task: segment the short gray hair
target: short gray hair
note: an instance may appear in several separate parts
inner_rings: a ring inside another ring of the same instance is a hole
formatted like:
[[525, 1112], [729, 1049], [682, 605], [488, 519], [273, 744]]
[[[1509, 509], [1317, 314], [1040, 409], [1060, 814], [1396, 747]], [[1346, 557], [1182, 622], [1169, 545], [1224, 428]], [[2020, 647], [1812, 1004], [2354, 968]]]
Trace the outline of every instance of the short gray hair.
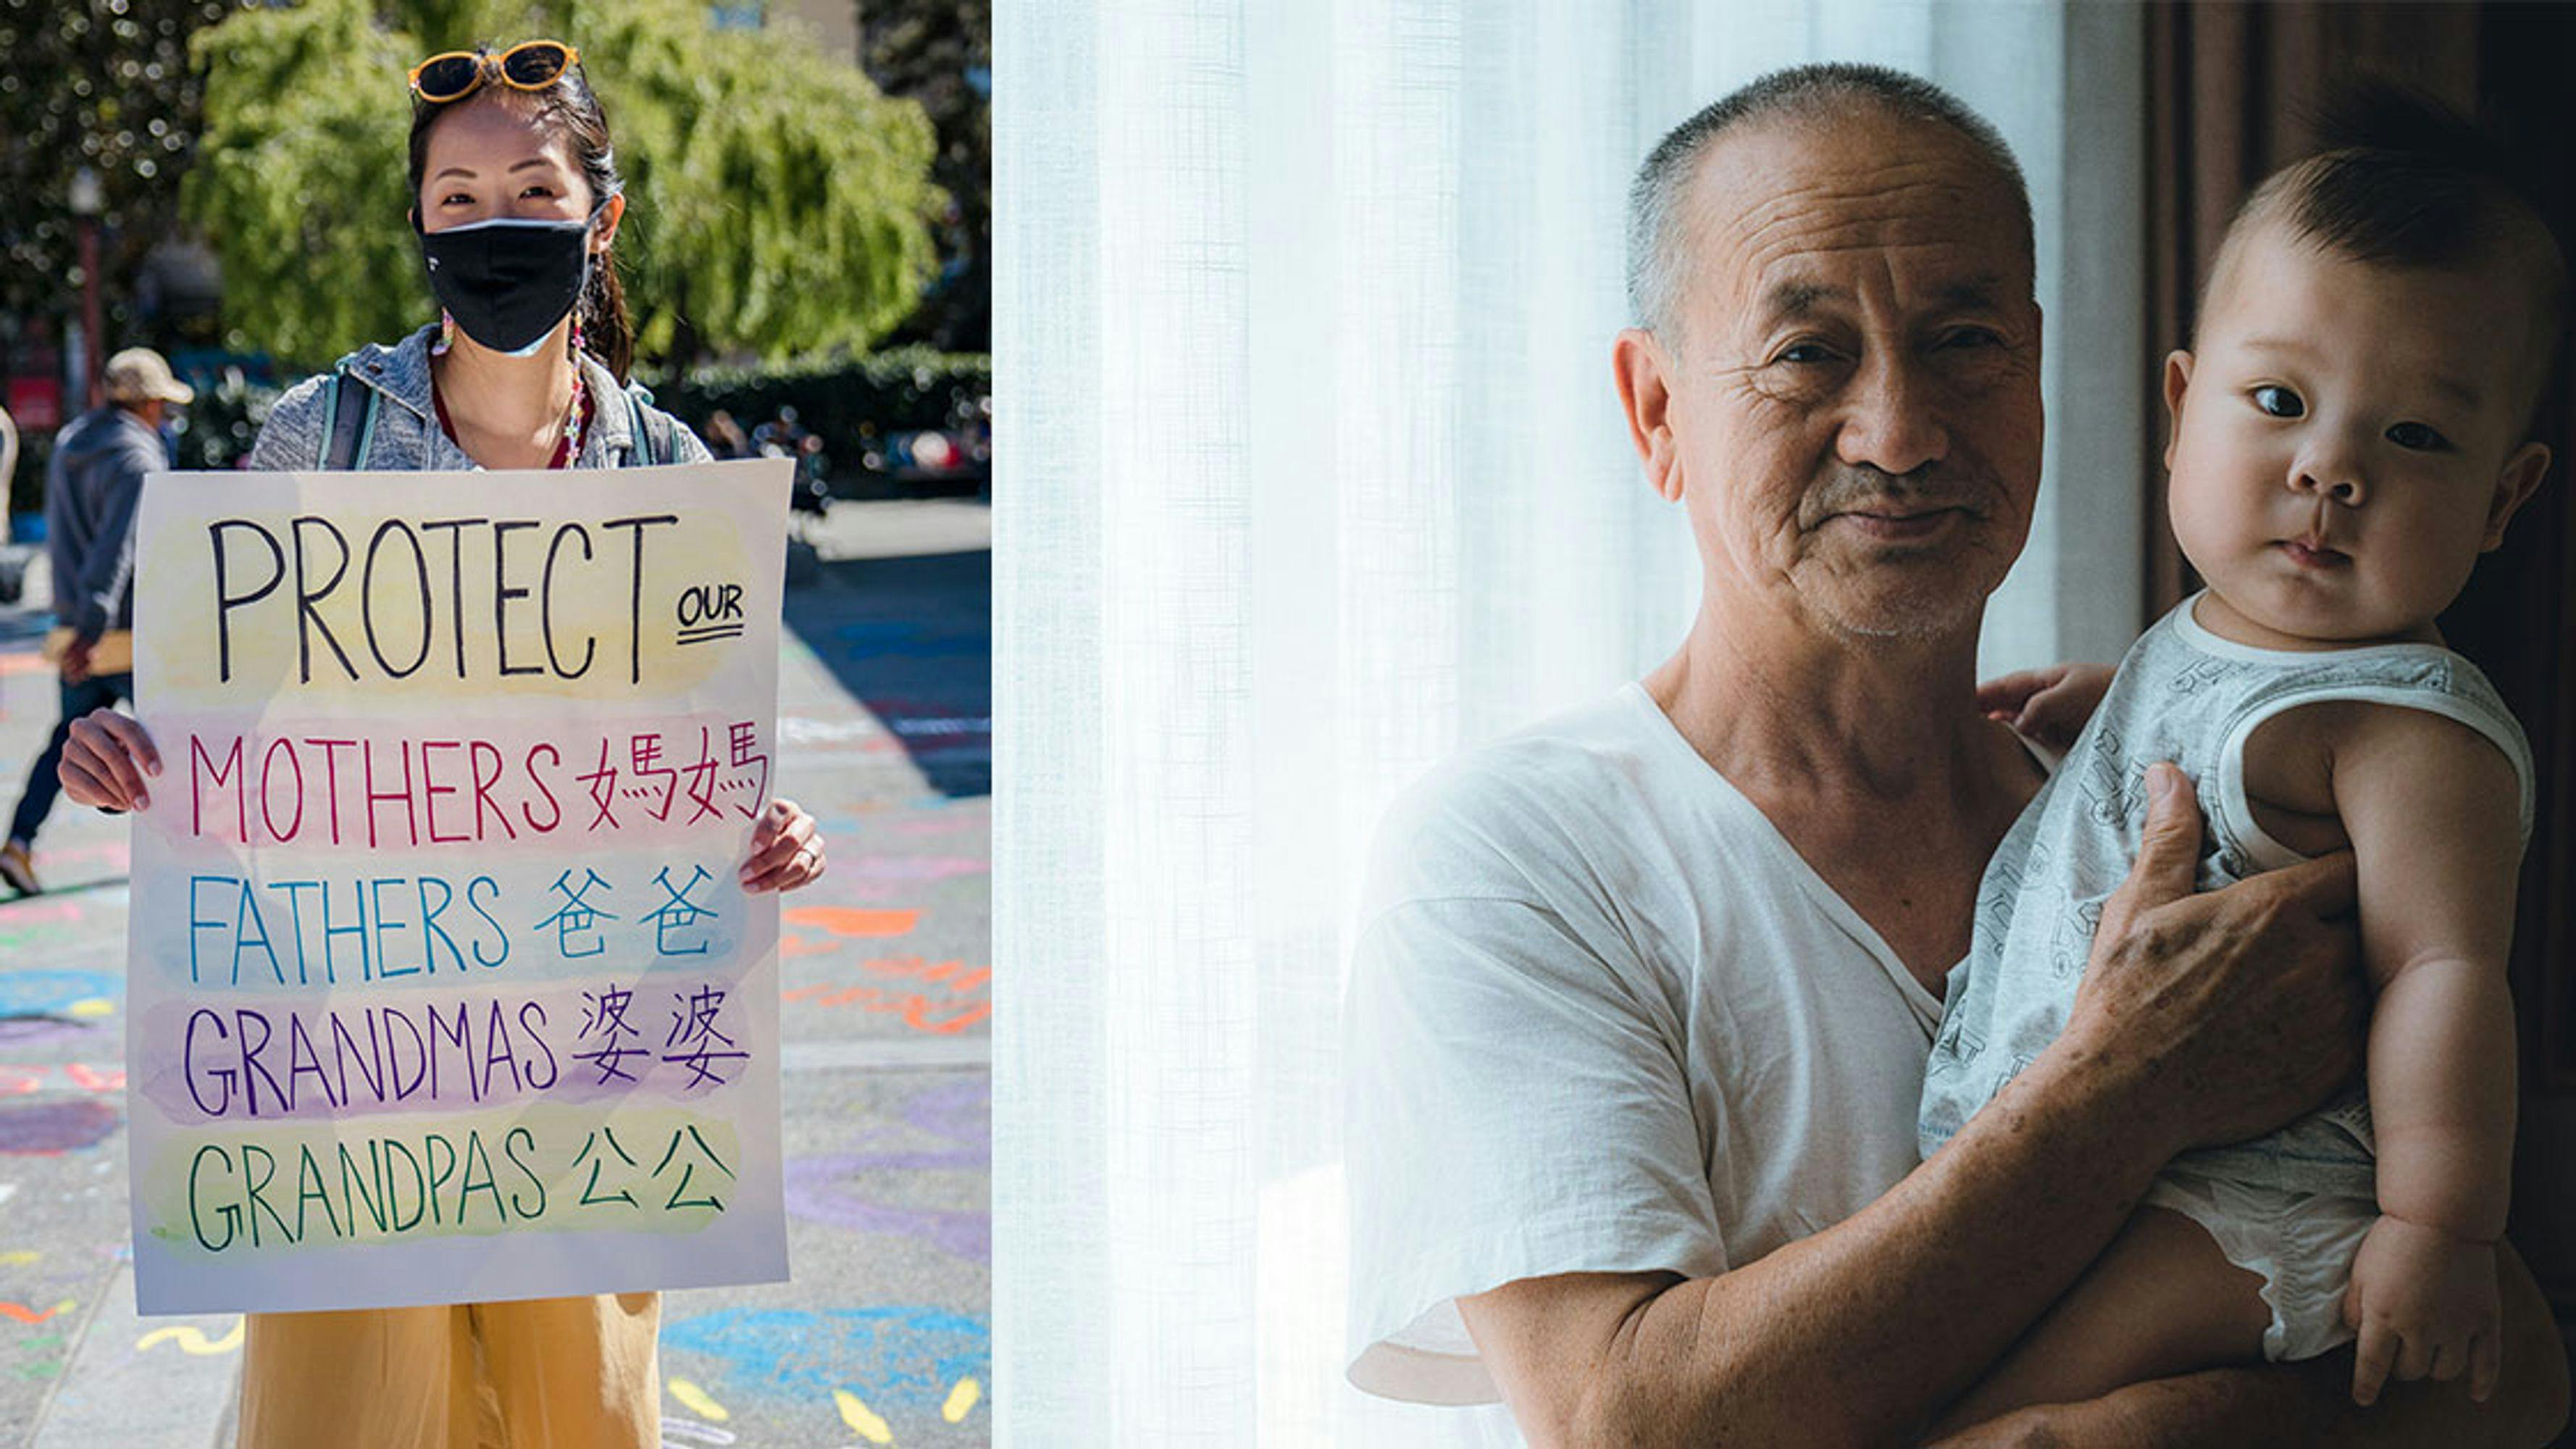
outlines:
[[2033, 261], [2035, 235], [2027, 189], [2020, 169], [2001, 133], [1947, 91], [1918, 77], [1875, 65], [1827, 61], [1770, 72], [1701, 110], [1666, 134], [1647, 157], [1632, 184], [1629, 197], [1627, 291], [1634, 324], [1664, 334], [1675, 322], [1682, 266], [1684, 197], [1693, 167], [1714, 139], [1740, 123], [1775, 117], [1819, 121], [1856, 102], [1875, 105], [1890, 115], [1942, 123], [1962, 135], [2007, 184], [2018, 203], [2024, 263]]

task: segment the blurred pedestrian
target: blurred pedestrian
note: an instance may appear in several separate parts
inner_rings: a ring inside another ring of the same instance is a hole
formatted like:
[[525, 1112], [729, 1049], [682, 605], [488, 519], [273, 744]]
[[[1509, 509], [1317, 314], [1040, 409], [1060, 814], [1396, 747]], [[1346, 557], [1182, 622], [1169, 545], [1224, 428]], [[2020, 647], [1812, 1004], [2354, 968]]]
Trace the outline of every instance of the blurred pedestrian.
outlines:
[[[0, 604], [16, 603], [22, 594], [28, 557], [32, 550], [22, 551], [13, 546], [15, 541], [13, 529], [9, 535], [0, 537]], [[14, 472], [19, 453], [19, 440], [15, 423], [5, 406], [0, 406], [0, 513], [6, 513], [8, 501], [14, 494]]]
[[731, 460], [754, 456], [749, 439], [729, 411], [719, 409], [710, 414], [705, 431], [705, 441], [712, 455], [718, 460]]
[[4, 405], [0, 407], [0, 506], [5, 506], [5, 501], [12, 491], [15, 469], [20, 449], [19, 435], [14, 420]]
[[146, 474], [171, 467], [163, 430], [173, 405], [185, 406], [195, 396], [156, 351], [136, 347], [109, 357], [102, 372], [107, 403], [78, 417], [58, 435], [47, 472], [46, 517], [56, 627], [46, 646], [58, 666], [61, 715], [19, 798], [0, 857], [0, 878], [22, 896], [41, 891], [32, 860], [33, 844], [61, 789], [58, 769], [74, 720], [132, 696], [130, 635], [133, 517]]
[[800, 424], [798, 411], [791, 405], [782, 405], [772, 419], [757, 426], [752, 432], [751, 439], [759, 455], [773, 457], [793, 457], [798, 455], [807, 432]]
[[800, 440], [795, 451], [797, 470], [791, 496], [791, 508], [821, 517], [826, 515], [832, 496], [828, 479], [829, 460], [823, 451], [822, 439], [818, 434], [807, 433]]

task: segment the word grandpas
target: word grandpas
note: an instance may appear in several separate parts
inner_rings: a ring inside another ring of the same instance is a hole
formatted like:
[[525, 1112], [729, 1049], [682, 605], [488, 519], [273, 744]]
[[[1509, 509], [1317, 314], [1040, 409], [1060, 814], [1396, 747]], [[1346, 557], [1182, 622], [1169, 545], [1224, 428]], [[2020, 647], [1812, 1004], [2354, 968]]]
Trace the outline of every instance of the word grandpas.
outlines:
[[[739, 1148], [719, 1124], [683, 1118], [622, 1143], [615, 1127], [601, 1126], [573, 1134], [552, 1123], [541, 1131], [522, 1124], [490, 1129], [448, 1127], [364, 1136], [200, 1145], [189, 1159], [185, 1182], [187, 1228], [197, 1247], [210, 1254], [308, 1242], [359, 1241], [491, 1232], [521, 1225], [633, 1230], [670, 1218], [693, 1227], [727, 1211]], [[164, 1241], [179, 1241], [174, 1223], [151, 1229]]]

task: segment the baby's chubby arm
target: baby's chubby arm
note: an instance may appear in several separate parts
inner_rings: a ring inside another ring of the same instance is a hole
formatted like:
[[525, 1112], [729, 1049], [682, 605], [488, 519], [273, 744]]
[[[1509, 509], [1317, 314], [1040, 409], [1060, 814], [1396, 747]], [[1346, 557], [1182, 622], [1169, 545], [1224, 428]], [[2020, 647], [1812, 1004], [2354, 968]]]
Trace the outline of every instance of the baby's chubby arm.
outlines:
[[2363, 959], [2376, 994], [2366, 1063], [2378, 1152], [2377, 1185], [2382, 1216], [2357, 1254], [2346, 1312], [2359, 1334], [2354, 1394], [2366, 1404], [2385, 1377], [2450, 1379], [2466, 1369], [2474, 1398], [2483, 1399], [2496, 1379], [2499, 1345], [2493, 1248], [2506, 1218], [2515, 1117], [2514, 1019], [2506, 974], [2520, 855], [2520, 780], [2503, 751], [2468, 726], [2424, 710], [2342, 702], [2300, 711], [2328, 771], [2332, 803], [2355, 852]]

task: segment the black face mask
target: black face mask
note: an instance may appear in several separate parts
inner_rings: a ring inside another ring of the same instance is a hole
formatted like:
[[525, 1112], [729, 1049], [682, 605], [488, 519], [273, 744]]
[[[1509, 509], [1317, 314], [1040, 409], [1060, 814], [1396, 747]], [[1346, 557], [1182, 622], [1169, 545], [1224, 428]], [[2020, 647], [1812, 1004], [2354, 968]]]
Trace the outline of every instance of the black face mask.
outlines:
[[419, 235], [431, 291], [468, 337], [486, 348], [512, 355], [529, 354], [576, 305], [587, 282], [590, 260], [588, 222], [497, 219]]

